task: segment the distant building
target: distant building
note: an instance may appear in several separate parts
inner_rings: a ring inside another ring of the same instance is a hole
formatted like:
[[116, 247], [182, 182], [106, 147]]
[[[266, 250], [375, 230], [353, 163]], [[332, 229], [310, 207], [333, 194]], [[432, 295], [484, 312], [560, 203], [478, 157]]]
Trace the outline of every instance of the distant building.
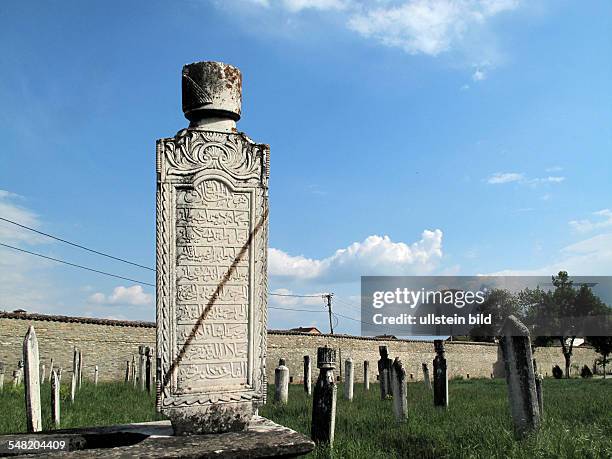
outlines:
[[298, 327], [290, 329], [290, 331], [300, 332], [304, 333], [315, 334], [321, 334], [321, 331], [316, 328], [317, 327], [312, 326], [310, 327]]
[[379, 335], [374, 337], [374, 338], [379, 339], [396, 340], [397, 340], [397, 337], [393, 335], [392, 335], [382, 334], [384, 335]]

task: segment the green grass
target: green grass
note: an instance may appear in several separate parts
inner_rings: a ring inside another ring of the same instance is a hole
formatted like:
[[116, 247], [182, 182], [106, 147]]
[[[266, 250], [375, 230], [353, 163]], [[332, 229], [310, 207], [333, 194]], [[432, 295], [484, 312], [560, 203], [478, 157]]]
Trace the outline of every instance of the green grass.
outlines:
[[[366, 394], [362, 385], [356, 385], [354, 402], [344, 401], [342, 394], [342, 385], [338, 386], [338, 395], [334, 457], [367, 458], [436, 458], [440, 457], [461, 458], [560, 458], [612, 458], [612, 381], [594, 380], [563, 380], [545, 379], [544, 384], [545, 415], [542, 427], [536, 436], [520, 441], [514, 440], [505, 380], [451, 380], [449, 387], [450, 406], [446, 411], [433, 407], [432, 394], [421, 383], [408, 384], [408, 423], [398, 424], [393, 417], [392, 402], [379, 400], [379, 386], [374, 384]], [[286, 407], [269, 404], [260, 411], [262, 415], [298, 431], [309, 434], [312, 402], [303, 392], [301, 386], [290, 386], [290, 402]], [[317, 448], [312, 457], [330, 457], [327, 448]]]
[[[408, 384], [409, 419], [405, 424], [395, 423], [390, 400], [380, 401], [378, 384], [365, 393], [362, 385], [356, 385], [354, 402], [346, 402], [342, 396], [342, 384], [338, 388], [336, 439], [332, 456], [339, 458], [431, 458], [435, 457], [484, 458], [612, 458], [612, 380], [564, 380], [544, 379], [545, 416], [542, 427], [537, 434], [523, 441], [514, 440], [504, 380], [452, 380], [449, 387], [450, 405], [446, 411], [433, 407], [432, 393], [419, 383]], [[72, 406], [69, 402], [68, 386], [62, 387], [62, 428], [160, 420], [154, 409], [153, 397], [122, 383], [101, 383], [97, 388], [85, 382]], [[270, 403], [260, 410], [260, 414], [309, 436], [312, 400], [304, 394], [301, 385], [290, 385], [290, 402], [286, 407]], [[23, 390], [5, 386], [5, 391], [0, 394], [0, 433], [24, 432], [25, 428]], [[43, 387], [43, 427], [50, 430], [50, 388], [47, 383]], [[310, 457], [315, 458], [330, 457], [329, 449], [319, 446]], [[269, 387], [269, 400], [273, 400], [273, 387]]]
[[[84, 381], [81, 389], [77, 391], [74, 404], [70, 403], [70, 386], [62, 384], [60, 391], [60, 412], [61, 428], [81, 427], [151, 421], [162, 419], [154, 410], [154, 395], [150, 396], [145, 392], [135, 389], [130, 385], [118, 383], [99, 383], [97, 387], [90, 383]], [[24, 391], [23, 385], [15, 389], [10, 385], [5, 384], [3, 392], [0, 392], [0, 433], [14, 433], [26, 431]], [[43, 430], [53, 430], [53, 426], [51, 418], [51, 389], [49, 383], [44, 383], [41, 388], [41, 401]]]

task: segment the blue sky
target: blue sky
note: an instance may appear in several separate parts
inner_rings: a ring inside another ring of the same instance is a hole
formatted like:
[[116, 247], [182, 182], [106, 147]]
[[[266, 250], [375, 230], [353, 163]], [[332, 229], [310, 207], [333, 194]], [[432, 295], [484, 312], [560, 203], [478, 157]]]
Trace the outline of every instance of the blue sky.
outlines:
[[[243, 117], [238, 126], [256, 141], [271, 144], [270, 288], [276, 292], [310, 294], [332, 291], [337, 295], [336, 311], [358, 319], [359, 275], [390, 274], [477, 274], [481, 273], [552, 274], [562, 268], [576, 275], [609, 275], [612, 267], [612, 211], [610, 174], [612, 163], [612, 23], [612, 6], [603, 0], [590, 2], [495, 0], [413, 0], [391, 1], [324, 0], [192, 1], [168, 2], [3, 1], [0, 7], [0, 135], [0, 215], [64, 238], [153, 267], [155, 254], [155, 139], [170, 136], [187, 125], [180, 108], [180, 72], [183, 64], [199, 60], [220, 60], [240, 67], [244, 78]], [[0, 309], [130, 319], [154, 320], [154, 288], [59, 265], [0, 247]], [[0, 242], [154, 284], [153, 273], [95, 256], [0, 222]], [[270, 310], [270, 328], [315, 324], [327, 331], [327, 314]], [[275, 297], [270, 305], [324, 311], [320, 298], [301, 300]], [[359, 333], [359, 323], [339, 317], [338, 332]]]

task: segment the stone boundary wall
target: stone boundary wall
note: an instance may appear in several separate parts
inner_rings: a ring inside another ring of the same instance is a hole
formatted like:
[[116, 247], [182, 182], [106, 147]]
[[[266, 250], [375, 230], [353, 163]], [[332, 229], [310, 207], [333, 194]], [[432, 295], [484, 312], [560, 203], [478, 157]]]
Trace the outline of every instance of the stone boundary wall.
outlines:
[[[22, 344], [29, 325], [34, 325], [38, 339], [41, 363], [46, 365], [48, 374], [50, 359], [54, 358], [54, 366], [63, 367], [63, 376], [71, 376], [73, 346], [77, 346], [83, 353], [83, 374], [85, 379], [92, 380], [95, 364], [99, 367], [100, 381], [120, 380], [124, 378], [126, 361], [137, 355], [138, 345], [155, 346], [155, 324], [150, 322], [137, 322], [0, 312], [0, 362], [5, 363], [5, 379], [8, 383], [22, 353]], [[342, 335], [319, 335], [297, 332], [269, 331], [268, 336], [267, 365], [268, 382], [274, 381], [274, 370], [280, 358], [286, 358], [293, 383], [301, 383], [303, 375], [303, 355], [310, 355], [313, 368], [313, 379], [318, 373], [316, 366], [316, 348], [326, 345], [336, 348], [339, 362], [335, 375], [342, 376], [344, 372], [343, 363], [350, 356], [354, 361], [356, 382], [363, 382], [363, 361], [370, 361], [370, 382], [377, 382], [378, 345], [388, 345], [391, 358], [398, 356], [403, 360], [409, 380], [422, 380], [421, 363], [427, 362], [432, 375], [432, 361], [435, 355], [432, 342], [401, 340], [388, 340]], [[504, 375], [497, 344], [456, 341], [447, 343], [446, 349], [449, 366], [449, 377], [489, 378], [492, 373], [496, 378]], [[541, 372], [549, 377], [554, 364], [564, 368], [564, 361], [560, 348], [556, 347], [537, 348], [535, 355]], [[574, 350], [572, 365], [579, 368], [586, 364], [591, 368], [598, 355], [590, 347], [579, 347]]]

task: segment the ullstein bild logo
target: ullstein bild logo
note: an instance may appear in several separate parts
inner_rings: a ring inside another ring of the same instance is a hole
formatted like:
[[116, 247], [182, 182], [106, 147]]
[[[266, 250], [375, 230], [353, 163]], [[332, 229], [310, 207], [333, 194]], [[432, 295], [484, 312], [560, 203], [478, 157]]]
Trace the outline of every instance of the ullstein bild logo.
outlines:
[[[520, 316], [535, 336], [564, 336], [570, 329], [573, 336], [603, 336], [612, 334], [610, 308], [604, 306], [612, 304], [612, 278], [603, 276], [591, 277], [577, 276], [561, 286], [553, 276], [365, 276], [361, 278], [362, 336], [390, 335], [395, 336], [444, 336], [448, 335], [497, 336], [504, 321], [510, 314]], [[565, 298], [575, 298], [576, 308], [560, 307], [559, 295]], [[581, 302], [585, 298], [589, 298], [590, 304], [585, 307]]]

